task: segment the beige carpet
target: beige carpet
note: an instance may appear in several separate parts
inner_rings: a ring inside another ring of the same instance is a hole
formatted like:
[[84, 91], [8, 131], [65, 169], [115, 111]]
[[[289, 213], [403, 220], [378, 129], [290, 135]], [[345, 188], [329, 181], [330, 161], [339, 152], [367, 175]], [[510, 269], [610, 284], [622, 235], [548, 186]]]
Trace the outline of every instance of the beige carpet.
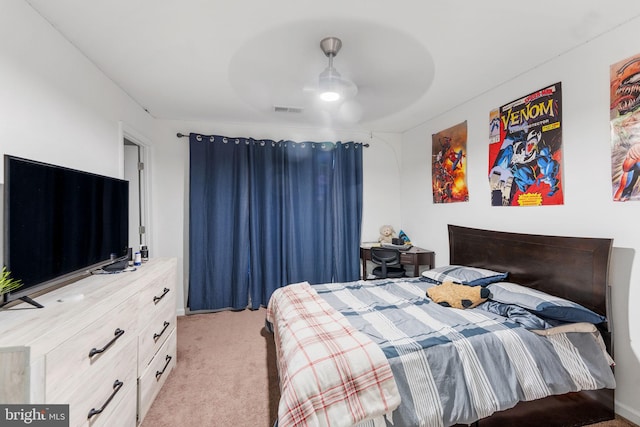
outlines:
[[[225, 312], [178, 317], [178, 362], [142, 423], [142, 427], [271, 427], [276, 417], [279, 394], [275, 361], [275, 352], [272, 336], [264, 330], [265, 309], [255, 311]], [[635, 425], [621, 419], [591, 425], [595, 427], [627, 427]]]
[[178, 317], [177, 331], [178, 335], [177, 364], [143, 421], [142, 427], [228, 427], [271, 427], [276, 418], [279, 395], [276, 373], [274, 340], [264, 329], [265, 309], [255, 311], [225, 312]]

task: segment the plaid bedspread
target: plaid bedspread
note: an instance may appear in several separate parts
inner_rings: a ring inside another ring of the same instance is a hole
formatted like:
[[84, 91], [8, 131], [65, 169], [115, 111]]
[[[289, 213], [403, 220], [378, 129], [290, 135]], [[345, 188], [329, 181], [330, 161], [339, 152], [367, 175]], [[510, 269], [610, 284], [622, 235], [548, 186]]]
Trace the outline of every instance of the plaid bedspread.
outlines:
[[366, 335], [358, 331], [339, 313], [320, 297], [307, 282], [282, 287], [274, 292], [267, 307], [267, 321], [272, 325], [276, 347], [281, 389], [281, 398], [278, 411], [278, 427], [303, 426], [352, 426], [363, 421], [376, 419], [378, 423], [383, 416], [397, 408], [400, 403], [400, 396], [388, 361], [381, 349]]

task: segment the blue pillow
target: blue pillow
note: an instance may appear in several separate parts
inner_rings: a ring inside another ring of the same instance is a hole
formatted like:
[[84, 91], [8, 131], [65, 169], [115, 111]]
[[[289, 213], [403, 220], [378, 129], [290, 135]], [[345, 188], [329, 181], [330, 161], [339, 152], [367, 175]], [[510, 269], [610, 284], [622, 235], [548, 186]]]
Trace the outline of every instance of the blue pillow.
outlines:
[[585, 322], [596, 324], [606, 321], [606, 317], [600, 315], [578, 304], [568, 300], [547, 294], [543, 292], [510, 282], [499, 282], [487, 285], [491, 292], [490, 300], [496, 301], [507, 304], [514, 304], [531, 311], [539, 316], [564, 322]]
[[421, 278], [423, 280], [432, 283], [440, 284], [446, 281], [473, 286], [483, 286], [506, 279], [508, 274], [507, 272], [500, 272], [474, 267], [454, 265], [439, 267], [424, 271]]

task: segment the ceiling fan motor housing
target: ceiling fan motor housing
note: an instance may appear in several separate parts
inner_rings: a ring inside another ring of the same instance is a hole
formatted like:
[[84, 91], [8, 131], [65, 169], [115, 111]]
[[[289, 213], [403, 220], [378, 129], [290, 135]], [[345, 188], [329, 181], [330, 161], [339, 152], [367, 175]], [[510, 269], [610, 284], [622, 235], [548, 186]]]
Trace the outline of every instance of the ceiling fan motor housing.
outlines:
[[340, 39], [336, 37], [326, 37], [320, 41], [320, 46], [322, 50], [327, 57], [331, 57], [336, 56], [342, 47], [342, 43]]

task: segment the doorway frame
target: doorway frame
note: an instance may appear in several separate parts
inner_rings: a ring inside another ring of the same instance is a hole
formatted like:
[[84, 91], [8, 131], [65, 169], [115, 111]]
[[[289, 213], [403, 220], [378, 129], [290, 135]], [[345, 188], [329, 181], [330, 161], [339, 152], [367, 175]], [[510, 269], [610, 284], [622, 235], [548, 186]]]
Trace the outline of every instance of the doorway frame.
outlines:
[[[142, 243], [148, 247], [149, 253], [153, 254], [157, 253], [153, 244], [152, 232], [153, 228], [150, 212], [151, 200], [151, 178], [152, 174], [151, 165], [151, 157], [152, 145], [151, 140], [124, 122], [119, 121], [119, 173], [121, 178], [124, 178], [125, 164], [124, 166], [125, 156], [124, 151], [125, 139], [132, 143], [138, 145], [140, 152], [139, 160], [145, 165], [141, 172], [140, 199], [140, 216], [142, 224], [145, 228], [143, 236]], [[132, 248], [134, 252], [137, 248]]]

